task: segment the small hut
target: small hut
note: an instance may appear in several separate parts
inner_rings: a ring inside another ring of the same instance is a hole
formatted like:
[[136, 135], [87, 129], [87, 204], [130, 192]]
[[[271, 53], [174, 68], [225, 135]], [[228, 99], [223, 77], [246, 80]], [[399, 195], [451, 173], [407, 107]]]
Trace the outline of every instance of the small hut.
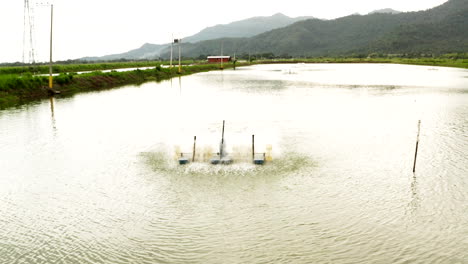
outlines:
[[224, 62], [230, 62], [231, 60], [231, 56], [208, 56], [207, 58], [208, 62], [213, 63], [220, 63], [221, 61]]

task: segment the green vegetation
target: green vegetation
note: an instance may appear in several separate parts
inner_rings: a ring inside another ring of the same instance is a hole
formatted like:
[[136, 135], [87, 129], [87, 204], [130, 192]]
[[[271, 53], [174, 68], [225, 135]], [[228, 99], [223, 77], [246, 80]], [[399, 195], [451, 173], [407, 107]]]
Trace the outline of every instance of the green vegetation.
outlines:
[[[159, 65], [154, 67], [155, 63], [153, 61], [151, 69], [143, 70], [137, 70], [122, 72], [112, 71], [108, 72], [96, 71], [81, 74], [71, 73], [61, 73], [53, 78], [54, 82], [54, 89], [60, 91], [62, 95], [67, 96], [75, 93], [108, 89], [128, 84], [142, 83], [148, 81], [159, 81], [182, 75], [187, 75], [200, 72], [215, 70], [219, 69], [219, 64], [202, 64], [190, 66], [183, 66], [180, 75], [176, 66], [171, 69], [167, 67], [164, 68]], [[2, 109], [35, 100], [46, 98], [48, 97], [48, 76], [34, 76], [29, 72], [21, 74], [0, 74], [0, 109]], [[129, 65], [129, 63], [122, 63], [118, 64], [105, 64], [68, 65], [57, 68], [60, 72], [66, 69], [94, 69], [93, 65], [100, 69], [111, 66], [118, 68], [122, 68]], [[12, 69], [5, 67], [2, 72], [14, 72], [16, 67], [11, 67]], [[226, 69], [234, 66], [231, 64], [225, 64]], [[144, 66], [150, 66], [146, 62]], [[135, 67], [135, 64], [130, 65]]]
[[[219, 70], [219, 64], [209, 64], [186, 60], [184, 64], [195, 63], [190, 66], [183, 66], [180, 75], [176, 65], [171, 69], [167, 67], [161, 67], [160, 62], [132, 62], [110, 63], [63, 65], [58, 65], [53, 69], [61, 73], [54, 77], [54, 89], [59, 90], [64, 97], [75, 93], [108, 89], [128, 84], [137, 84], [149, 81], [159, 81], [182, 75], [187, 75], [200, 72]], [[327, 58], [323, 57], [315, 58], [277, 58], [270, 54], [262, 54], [255, 58], [252, 63], [256, 64], [271, 63], [386, 63], [443, 66], [468, 68], [468, 53], [453, 53], [434, 58], [430, 57], [421, 58], [385, 56], [377, 54], [372, 54], [368, 56]], [[48, 76], [34, 76], [30, 71], [14, 74], [18, 68], [25, 69], [31, 69], [35, 72], [34, 67], [15, 67], [0, 67], [0, 109], [10, 107], [31, 101], [48, 97]], [[123, 68], [141, 66], [148, 67], [152, 65], [152, 69], [121, 72], [114, 71], [104, 72], [100, 70], [111, 68]], [[236, 63], [225, 63], [223, 68], [231, 68], [235, 66], [251, 65], [237, 61]], [[77, 74], [73, 71], [94, 70], [93, 72]]]
[[34, 99], [42, 94], [40, 87], [47, 85], [48, 81], [47, 77], [39, 76], [33, 76], [29, 73], [22, 76], [14, 75], [0, 75], [0, 109], [7, 107], [13, 106], [19, 103], [23, 100]]
[[[96, 71], [118, 69], [124, 68], [141, 67], [153, 67], [157, 64], [170, 64], [167, 62], [143, 61], [134, 61], [132, 62], [114, 62], [92, 63], [84, 63], [80, 62], [71, 64], [67, 64], [59, 63], [53, 65], [53, 73], [68, 73], [73, 72]], [[7, 64], [0, 68], [0, 75], [7, 74], [21, 74], [25, 73], [44, 74], [49, 74], [49, 66], [46, 64], [24, 65], [19, 65], [19, 63], [14, 64]], [[188, 64], [193, 63], [193, 60], [189, 60], [181, 62], [184, 64]]]

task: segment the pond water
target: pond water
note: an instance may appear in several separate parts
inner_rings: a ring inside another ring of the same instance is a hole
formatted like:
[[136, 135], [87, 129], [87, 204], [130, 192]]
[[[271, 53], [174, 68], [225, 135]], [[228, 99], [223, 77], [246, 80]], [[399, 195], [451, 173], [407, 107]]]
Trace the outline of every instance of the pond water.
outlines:
[[[47, 100], [0, 112], [0, 263], [468, 263], [468, 71], [464, 69], [420, 66], [372, 64], [277, 64], [254, 66], [197, 74], [171, 80]], [[226, 149], [236, 161], [231, 165], [210, 165], [204, 160], [220, 146], [222, 120], [226, 120], [225, 133]], [[262, 167], [251, 164], [251, 138], [255, 134], [256, 152], [267, 152], [273, 159]], [[177, 152], [192, 152], [194, 135], [198, 137], [196, 161], [184, 166], [177, 165]], [[412, 173], [419, 119], [421, 126], [416, 172]]]

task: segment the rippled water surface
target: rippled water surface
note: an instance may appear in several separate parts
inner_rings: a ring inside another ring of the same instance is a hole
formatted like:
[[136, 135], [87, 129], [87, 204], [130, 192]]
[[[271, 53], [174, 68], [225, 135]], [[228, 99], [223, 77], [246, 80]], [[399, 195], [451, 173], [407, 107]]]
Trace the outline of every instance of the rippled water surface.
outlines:
[[[43, 101], [16, 109], [0, 111], [0, 263], [468, 263], [468, 71], [462, 69], [397, 65], [298, 64], [294, 65], [262, 65], [193, 75], [167, 81]], [[226, 120], [226, 147], [236, 161], [233, 165], [214, 166], [202, 161], [217, 149], [220, 140], [222, 120]], [[252, 133], [256, 140], [256, 151], [262, 152], [271, 146], [272, 161], [263, 166], [255, 166], [249, 162]], [[197, 136], [197, 161], [186, 166], [177, 166], [175, 158], [177, 151], [192, 152], [193, 136]], [[422, 121], [416, 173], [412, 173], [418, 120]]]

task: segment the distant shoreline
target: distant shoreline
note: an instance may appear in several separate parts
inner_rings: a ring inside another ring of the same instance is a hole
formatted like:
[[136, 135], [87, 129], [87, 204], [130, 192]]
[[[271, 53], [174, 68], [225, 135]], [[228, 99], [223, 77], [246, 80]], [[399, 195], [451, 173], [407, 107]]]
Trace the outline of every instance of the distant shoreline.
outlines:
[[280, 63], [377, 63], [400, 64], [416, 65], [427, 66], [450, 67], [468, 69], [468, 59], [459, 59], [437, 58], [400, 58], [397, 57], [393, 58], [322, 58], [300, 59], [282, 59], [264, 60], [254, 61], [253, 64]]
[[[108, 69], [106, 65], [101, 64], [98, 71], [80, 74], [72, 73], [66, 73], [68, 66], [63, 66], [59, 75], [53, 77], [53, 89], [60, 92], [59, 97], [64, 97], [71, 96], [77, 93], [111, 89], [132, 84], [141, 84], [145, 82], [168, 80], [174, 77], [183, 76], [201, 72], [211, 71], [220, 69], [220, 64], [204, 64], [188, 66], [182, 66], [179, 74], [177, 65], [172, 68], [160, 66], [160, 62], [154, 63], [152, 68], [142, 70], [138, 69], [130, 71], [120, 72], [116, 71], [102, 72], [102, 70]], [[22, 74], [0, 74], [0, 110], [25, 104], [50, 97], [47, 87], [48, 83], [48, 76], [38, 75], [32, 75], [29, 71]], [[92, 64], [87, 64], [82, 68], [71, 65], [79, 71], [92, 68]], [[233, 63], [226, 63], [223, 68], [234, 68]], [[0, 68], [0, 72], [8, 72], [8, 68]], [[47, 66], [40, 66], [39, 73]], [[129, 64], [121, 63], [122, 69]], [[116, 69], [114, 62], [111, 69]], [[142, 66], [148, 67], [148, 62]], [[241, 66], [245, 64], [238, 64], [236, 66]], [[131, 67], [136, 67], [133, 63]]]
[[[176, 65], [172, 68], [161, 66], [161, 62], [146, 62], [99, 63], [93, 64], [54, 65], [54, 72], [60, 74], [54, 77], [54, 89], [60, 91], [59, 97], [67, 97], [77, 93], [110, 89], [132, 84], [139, 84], [150, 81], [160, 81], [170, 79], [174, 77], [209, 71], [220, 70], [220, 64], [209, 64], [192, 61], [183, 62], [191, 66], [182, 66], [180, 74]], [[47, 90], [48, 76], [32, 76], [31, 71], [42, 73], [47, 72], [47, 65], [42, 65], [33, 67], [0, 67], [0, 110], [47, 98], [50, 96]], [[314, 59], [279, 59], [255, 60], [250, 63], [246, 62], [226, 63], [222, 67], [226, 69], [236, 67], [260, 64], [301, 63], [379, 63], [402, 64], [433, 66], [454, 67], [468, 69], [468, 59], [454, 59], [420, 58], [416, 59], [402, 58], [316, 58]], [[102, 72], [102, 70], [116, 69], [128, 67], [152, 67], [144, 70], [137, 69], [132, 71], [120, 72], [116, 71]], [[95, 72], [80, 74], [72, 73], [78, 71], [91, 71]]]

